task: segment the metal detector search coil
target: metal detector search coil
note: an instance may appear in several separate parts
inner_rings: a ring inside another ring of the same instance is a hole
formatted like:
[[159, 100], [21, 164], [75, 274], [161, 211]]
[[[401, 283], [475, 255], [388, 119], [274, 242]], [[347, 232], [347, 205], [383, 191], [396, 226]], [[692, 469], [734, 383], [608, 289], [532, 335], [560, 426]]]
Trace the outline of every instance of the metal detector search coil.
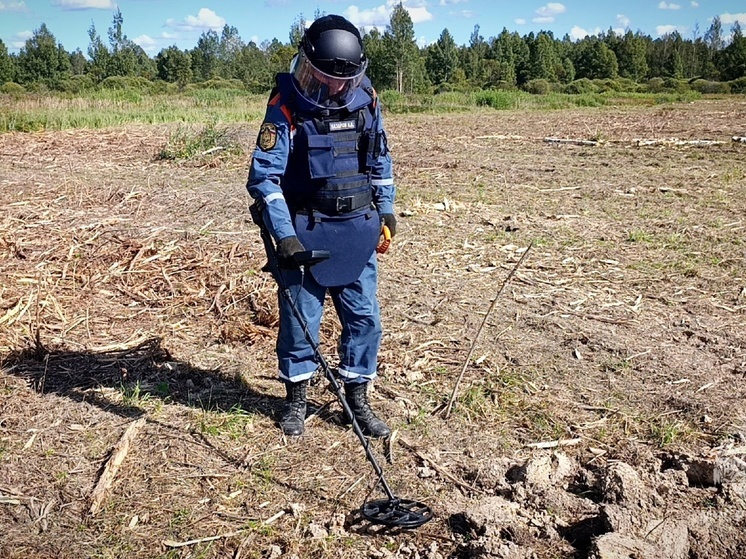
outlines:
[[367, 502], [360, 509], [362, 516], [373, 523], [394, 527], [413, 529], [421, 526], [433, 518], [433, 511], [426, 505], [416, 501], [395, 498], [393, 499], [383, 499]]

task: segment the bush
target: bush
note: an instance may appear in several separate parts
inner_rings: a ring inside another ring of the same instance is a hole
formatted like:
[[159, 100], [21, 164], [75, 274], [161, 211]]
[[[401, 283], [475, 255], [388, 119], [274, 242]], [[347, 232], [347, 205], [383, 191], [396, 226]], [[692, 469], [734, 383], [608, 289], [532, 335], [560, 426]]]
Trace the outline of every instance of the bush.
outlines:
[[89, 75], [74, 75], [67, 79], [60, 80], [54, 87], [59, 91], [67, 93], [78, 94], [88, 90], [92, 90], [94, 87], [93, 81]]
[[488, 106], [497, 110], [507, 110], [516, 108], [516, 93], [512, 92], [493, 90], [489, 90], [485, 91], [479, 91], [475, 93], [475, 102], [477, 106]]
[[662, 93], [665, 89], [664, 80], [658, 76], [647, 81], [647, 91], [650, 93]]
[[171, 88], [172, 84], [163, 80], [158, 79], [153, 82], [152, 83], [150, 92], [153, 94], [163, 94], [171, 92]]
[[640, 85], [632, 79], [628, 78], [618, 78], [614, 81], [616, 81], [618, 87], [617, 91], [629, 93], [638, 93], [641, 89]]
[[550, 93], [551, 89], [551, 85], [548, 80], [544, 79], [536, 79], [532, 80], [529, 80], [524, 86], [525, 91], [532, 94], [539, 95], [546, 95]]
[[402, 105], [406, 100], [404, 95], [395, 90], [385, 90], [381, 92], [380, 91], [379, 96], [382, 104], [387, 107], [391, 108], [398, 105]]
[[241, 80], [237, 79], [230, 79], [214, 78], [206, 81], [193, 84], [194, 89], [208, 89], [219, 90], [223, 89], [244, 90], [245, 86]]
[[668, 91], [680, 93], [686, 92], [690, 90], [689, 85], [686, 81], [681, 80], [671, 77], [667, 77], [663, 79], [663, 87]]
[[730, 88], [731, 93], [746, 94], [746, 76], [735, 79], [729, 82]]
[[18, 97], [23, 96], [26, 92], [25, 88], [21, 85], [17, 83], [13, 82], [5, 82], [0, 88], [0, 92], [10, 95], [14, 97]]
[[132, 90], [144, 93], [150, 93], [153, 87], [153, 83], [145, 78], [141, 77], [133, 77], [111, 76], [106, 78], [101, 82], [100, 86], [102, 89], [113, 90]]
[[564, 93], [578, 95], [593, 93], [597, 93], [598, 92], [595, 84], [590, 80], [586, 78], [582, 78], [572, 82], [568, 84], [564, 87]]
[[710, 81], [703, 79], [697, 79], [690, 83], [691, 89], [703, 94], [728, 94], [731, 90], [731, 85], [727, 82], [720, 82]]

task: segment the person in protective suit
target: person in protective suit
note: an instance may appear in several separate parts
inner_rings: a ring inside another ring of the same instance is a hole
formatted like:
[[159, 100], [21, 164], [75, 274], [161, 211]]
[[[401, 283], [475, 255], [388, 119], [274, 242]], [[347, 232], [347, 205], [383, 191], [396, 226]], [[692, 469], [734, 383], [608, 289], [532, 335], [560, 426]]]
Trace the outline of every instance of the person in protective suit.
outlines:
[[[359, 31], [343, 17], [329, 14], [316, 20], [305, 32], [289, 73], [279, 73], [257, 139], [246, 188], [261, 210], [261, 218], [274, 240], [287, 287], [313, 338], [318, 339], [325, 295], [329, 292], [341, 325], [338, 374], [344, 384], [345, 396], [364, 434], [381, 438], [390, 435], [390, 428], [372, 411], [367, 394], [368, 385], [377, 375], [377, 357], [382, 335], [377, 289], [376, 247], [384, 224], [393, 236], [397, 230], [394, 209], [395, 188], [391, 160], [376, 93], [365, 74], [368, 63]], [[279, 424], [286, 435], [301, 435], [304, 430], [307, 384], [317, 370], [313, 352], [288, 301], [279, 296], [280, 324], [276, 346], [280, 380], [285, 384], [287, 396]], [[328, 250], [331, 257], [311, 267], [307, 274], [293, 264], [293, 255], [304, 250]]]

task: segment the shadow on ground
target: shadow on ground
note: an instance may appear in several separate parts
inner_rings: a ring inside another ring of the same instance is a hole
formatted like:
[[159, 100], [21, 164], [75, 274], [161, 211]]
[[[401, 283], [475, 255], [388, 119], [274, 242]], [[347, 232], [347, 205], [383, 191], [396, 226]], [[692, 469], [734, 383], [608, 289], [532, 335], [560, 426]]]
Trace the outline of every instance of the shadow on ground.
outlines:
[[131, 348], [101, 352], [48, 349], [38, 339], [33, 346], [12, 352], [0, 362], [0, 367], [9, 373], [26, 380], [33, 389], [42, 394], [54, 393], [79, 402], [86, 402], [123, 417], [137, 417], [145, 413], [145, 409], [137, 404], [156, 398], [163, 401], [211, 411], [242, 411], [276, 418], [283, 399], [248, 388], [238, 379], [230, 379], [217, 370], [201, 369], [174, 359], [159, 338], [151, 338]]

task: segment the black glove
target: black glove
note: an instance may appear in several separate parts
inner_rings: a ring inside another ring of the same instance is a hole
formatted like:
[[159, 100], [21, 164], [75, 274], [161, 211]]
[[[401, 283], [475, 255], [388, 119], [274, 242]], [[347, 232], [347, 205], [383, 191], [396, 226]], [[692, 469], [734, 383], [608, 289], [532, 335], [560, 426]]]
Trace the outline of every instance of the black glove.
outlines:
[[390, 232], [392, 239], [396, 233], [396, 219], [395, 215], [390, 213], [380, 215], [383, 222], [383, 225], [387, 226]]
[[292, 236], [281, 239], [277, 244], [277, 249], [278, 263], [281, 268], [292, 269], [298, 267], [294, 260], [293, 256], [297, 253], [305, 251], [305, 248], [296, 236]]

